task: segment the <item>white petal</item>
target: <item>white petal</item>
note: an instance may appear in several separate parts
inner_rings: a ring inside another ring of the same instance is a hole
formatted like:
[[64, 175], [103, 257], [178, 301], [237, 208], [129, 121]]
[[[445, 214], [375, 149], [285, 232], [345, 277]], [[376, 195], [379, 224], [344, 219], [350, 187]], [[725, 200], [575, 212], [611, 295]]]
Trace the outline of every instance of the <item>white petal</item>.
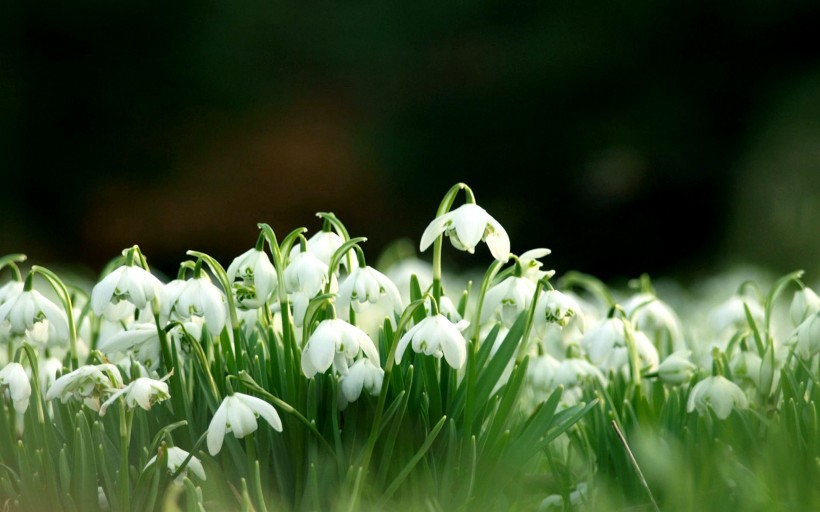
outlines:
[[242, 438], [255, 432], [258, 427], [254, 411], [237, 396], [238, 394], [232, 396], [233, 400], [228, 411], [228, 421], [236, 438]]
[[277, 412], [273, 406], [267, 402], [256, 397], [239, 393], [236, 393], [235, 396], [249, 407], [253, 411], [263, 418], [275, 430], [281, 432], [282, 430], [282, 422]]
[[110, 273], [93, 287], [91, 298], [92, 309], [97, 316], [101, 316], [105, 307], [111, 300], [119, 282], [123, 272], [126, 267], [119, 267]]
[[490, 217], [483, 208], [473, 204], [465, 204], [453, 212], [454, 216], [453, 223], [459, 240], [470, 253], [481, 240], [484, 234]]
[[214, 457], [221, 449], [226, 432], [227, 412], [227, 402], [231, 397], [227, 397], [217, 410], [208, 428], [207, 443], [209, 453]]
[[506, 231], [498, 222], [491, 218], [489, 225], [491, 227], [490, 231], [485, 238], [485, 241], [491, 253], [496, 260], [505, 262], [508, 261], [510, 253], [510, 240]]
[[423, 252], [445, 231], [445, 226], [448, 222], [452, 222], [453, 213], [451, 211], [432, 220], [423, 233], [420, 242], [420, 251]]

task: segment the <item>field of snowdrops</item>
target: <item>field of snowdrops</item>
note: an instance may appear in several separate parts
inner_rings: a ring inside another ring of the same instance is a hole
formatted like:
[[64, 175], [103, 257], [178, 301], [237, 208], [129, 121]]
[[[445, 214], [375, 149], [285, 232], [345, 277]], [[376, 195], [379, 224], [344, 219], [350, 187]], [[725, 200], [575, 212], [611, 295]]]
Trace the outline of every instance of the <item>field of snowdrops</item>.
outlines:
[[[166, 282], [150, 272], [149, 258], [135, 245], [113, 259], [93, 284], [58, 275], [18, 254], [1, 257], [0, 352], [0, 501], [4, 510], [42, 511], [158, 510], [810, 510], [820, 503], [820, 428], [818, 424], [820, 329], [820, 299], [798, 272], [775, 279], [742, 280], [730, 274], [707, 281], [677, 285], [641, 276], [627, 289], [611, 290], [596, 278], [564, 269], [550, 270], [547, 248], [515, 253], [501, 222], [480, 206], [469, 187], [460, 183], [448, 191], [420, 240], [421, 256], [398, 245], [381, 257], [378, 271], [365, 256], [366, 243], [331, 213], [319, 213], [316, 233], [303, 228], [277, 233], [264, 223], [253, 246], [226, 266], [202, 252], [190, 250], [175, 279]], [[469, 269], [441, 272], [444, 250], [476, 251], [475, 268], [493, 258], [487, 269], [472, 276]]]

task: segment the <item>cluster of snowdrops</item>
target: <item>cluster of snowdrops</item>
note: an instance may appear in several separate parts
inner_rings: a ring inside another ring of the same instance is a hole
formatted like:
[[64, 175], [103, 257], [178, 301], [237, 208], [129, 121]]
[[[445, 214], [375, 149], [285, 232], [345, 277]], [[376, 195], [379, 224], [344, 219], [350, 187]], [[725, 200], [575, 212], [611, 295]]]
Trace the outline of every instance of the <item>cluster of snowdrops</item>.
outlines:
[[[797, 425], [794, 453], [809, 448], [808, 469], [816, 474], [818, 373], [820, 346], [820, 297], [795, 272], [774, 282], [767, 294], [751, 281], [727, 290], [725, 284], [707, 300], [683, 301], [677, 290], [678, 311], [660, 299], [648, 277], [636, 281], [633, 292], [615, 294], [592, 276], [569, 272], [553, 282], [555, 272], [542, 269], [550, 250], [537, 248], [515, 255], [503, 226], [478, 204], [466, 184], [451, 188], [420, 240], [420, 251], [432, 248], [432, 265], [412, 256], [395, 258], [383, 272], [367, 264], [361, 244], [332, 213], [319, 213], [323, 228], [309, 237], [303, 227], [280, 239], [263, 223], [256, 245], [224, 267], [205, 253], [190, 250], [176, 278], [165, 283], [149, 270], [147, 259], [135, 245], [110, 262], [97, 283], [87, 287], [35, 264], [24, 274], [21, 254], [0, 259], [12, 278], [0, 287], [0, 339], [6, 346], [0, 384], [5, 396], [0, 422], [0, 497], [15, 510], [125, 510], [238, 508], [345, 509], [424, 506], [433, 509], [509, 508], [513, 504], [547, 510], [633, 504], [655, 507], [680, 498], [658, 475], [666, 463], [650, 453], [661, 445], [671, 457], [676, 450], [720, 437], [727, 445], [756, 444], [780, 423]], [[443, 239], [471, 254], [483, 241], [495, 261], [474, 279], [442, 272]], [[719, 468], [727, 492], [739, 492], [736, 475]], [[753, 474], [756, 454], [729, 457]], [[748, 434], [721, 431], [734, 420], [746, 426]], [[736, 495], [723, 498], [736, 505], [746, 498]], [[454, 207], [459, 192], [465, 203]]]

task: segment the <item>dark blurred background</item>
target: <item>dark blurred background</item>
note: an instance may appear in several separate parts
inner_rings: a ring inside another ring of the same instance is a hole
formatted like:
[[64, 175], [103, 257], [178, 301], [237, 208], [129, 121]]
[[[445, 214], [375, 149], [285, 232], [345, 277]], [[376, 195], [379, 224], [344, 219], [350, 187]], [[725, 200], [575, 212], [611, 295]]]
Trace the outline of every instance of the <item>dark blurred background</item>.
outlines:
[[561, 271], [572, 268], [611, 278], [644, 272], [676, 275], [717, 269], [735, 262], [751, 262], [782, 271], [798, 267], [820, 271], [820, 5], [815, 1], [764, 1], [737, 3], [647, 1], [529, 2], [521, 1], [307, 2], [243, 1], [114, 2], [98, 0], [75, 3], [4, 2], [0, 19], [0, 253], [25, 252], [38, 262], [78, 263], [96, 271], [123, 248], [138, 242], [153, 264], [172, 273], [189, 247], [209, 252], [225, 263], [254, 243], [258, 221], [266, 221], [282, 234], [298, 226], [319, 227], [314, 211], [336, 211], [354, 235], [367, 235], [371, 258], [398, 236], [418, 240], [444, 192], [457, 181], [469, 182], [481, 203], [508, 229], [516, 253], [541, 245], [554, 249], [546, 264]]

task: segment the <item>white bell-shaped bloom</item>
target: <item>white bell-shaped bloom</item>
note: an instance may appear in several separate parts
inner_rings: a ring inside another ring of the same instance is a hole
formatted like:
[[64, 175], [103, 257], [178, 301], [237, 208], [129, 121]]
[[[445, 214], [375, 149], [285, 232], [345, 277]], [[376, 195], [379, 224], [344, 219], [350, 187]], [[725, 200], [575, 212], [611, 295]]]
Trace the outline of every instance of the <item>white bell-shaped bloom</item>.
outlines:
[[605, 385], [606, 379], [602, 372], [595, 366], [584, 359], [574, 358], [568, 358], [561, 361], [553, 376], [551, 387], [563, 386], [567, 388], [580, 386], [591, 379], [596, 379]]
[[[315, 256], [326, 265], [329, 266], [333, 255], [344, 243], [344, 239], [339, 235], [332, 231], [319, 231], [312, 236], [307, 240], [306, 247], [307, 251]], [[357, 259], [351, 255], [342, 258], [341, 262], [346, 268], [350, 265], [349, 272], [357, 267]], [[292, 248], [289, 256], [292, 261], [296, 255], [302, 253], [300, 245], [297, 244]]]
[[359, 397], [363, 389], [373, 396], [379, 395], [382, 387], [384, 375], [384, 370], [368, 358], [360, 358], [349, 367], [348, 374], [341, 376], [339, 383], [342, 401], [342, 405], [356, 401]]
[[[9, 297], [0, 307], [0, 324], [8, 323], [10, 327], [10, 334], [23, 335], [33, 330], [36, 339], [42, 340], [44, 336], [48, 338], [49, 343], [55, 342], [62, 343], [68, 341], [69, 337], [67, 316], [63, 310], [36, 290], [28, 290]], [[47, 324], [38, 326], [46, 320]]]
[[[167, 469], [169, 474], [174, 474], [185, 461], [189, 457], [190, 453], [178, 447], [167, 447]], [[180, 475], [181, 478], [188, 473], [186, 472], [190, 469], [196, 477], [203, 481], [207, 478], [202, 463], [196, 456], [192, 456], [184, 470]], [[158, 456], [154, 455], [146, 464], [145, 469], [156, 462]]]
[[72, 398], [83, 402], [89, 407], [96, 411], [100, 409], [100, 398], [115, 391], [123, 386], [122, 378], [117, 367], [112, 364], [102, 364], [98, 365], [87, 365], [62, 376], [55, 381], [46, 394], [46, 400], [52, 400], [59, 397], [63, 404]]
[[796, 343], [796, 351], [802, 357], [808, 359], [820, 352], [820, 313], [815, 313], [802, 322], [795, 331], [792, 338]]
[[605, 370], [621, 368], [629, 362], [629, 356], [626, 338], [628, 328], [635, 345], [636, 352], [643, 365], [651, 369], [655, 369], [659, 362], [659, 356], [654, 346], [645, 334], [634, 329], [629, 322], [620, 318], [609, 318], [587, 331], [581, 341], [581, 346], [586, 352], [591, 362], [600, 368]]
[[59, 359], [52, 357], [40, 360], [38, 367], [40, 389], [42, 393], [46, 393], [55, 382], [58, 374], [63, 370], [63, 364]]
[[548, 278], [555, 274], [554, 270], [545, 271], [541, 270], [543, 263], [538, 260], [551, 254], [551, 250], [544, 248], [537, 248], [525, 252], [519, 256], [519, 262], [523, 272], [522, 277], [529, 279], [535, 283], [544, 278]]
[[92, 291], [91, 300], [92, 308], [97, 317], [105, 314], [108, 319], [114, 321], [123, 320], [116, 315], [127, 313], [130, 308], [122, 306], [115, 310], [106, 307], [110, 304], [116, 305], [122, 302], [127, 302], [142, 310], [155, 298], [164, 303], [164, 289], [161, 281], [146, 270], [138, 266], [132, 265], [125, 265], [117, 268], [96, 284]]
[[692, 352], [686, 350], [682, 350], [673, 353], [666, 357], [659, 365], [657, 371], [659, 377], [665, 384], [672, 385], [679, 385], [689, 381], [690, 378], [694, 375], [697, 370], [697, 366], [688, 359]]
[[688, 413], [696, 410], [701, 414], [706, 414], [710, 408], [714, 411], [717, 417], [721, 419], [726, 419], [733, 409], [744, 409], [748, 407], [748, 400], [742, 389], [734, 383], [722, 376], [711, 376], [697, 383], [691, 390], [687, 405]]
[[263, 306], [276, 289], [278, 283], [275, 269], [266, 252], [252, 248], [234, 259], [226, 271], [228, 279], [232, 284], [233, 292], [239, 305], [247, 309], [256, 309]]
[[11, 298], [16, 296], [23, 292], [24, 288], [24, 283], [21, 281], [12, 280], [4, 284], [0, 289], [0, 305], [1, 305]]
[[185, 281], [175, 280], [166, 287], [167, 299], [163, 306], [165, 317], [172, 318], [184, 321], [196, 316], [204, 318], [210, 332], [218, 336], [225, 327], [227, 320], [227, 305], [226, 298], [222, 291], [212, 283], [206, 274], [202, 273], [199, 278], [193, 278]]
[[540, 295], [536, 303], [534, 315], [534, 325], [538, 332], [543, 336], [548, 324], [556, 324], [562, 327], [566, 327], [571, 320], [575, 319], [579, 327], [583, 332], [584, 318], [582, 308], [572, 296], [556, 290], [547, 290]]
[[357, 313], [364, 303], [375, 304], [380, 301], [387, 302], [395, 314], [400, 315], [403, 309], [401, 296], [397, 287], [388, 277], [370, 266], [365, 266], [353, 270], [339, 287], [337, 301], [337, 309], [344, 315], [348, 315], [348, 309], [352, 306]]
[[99, 411], [100, 415], [104, 415], [108, 407], [121, 396], [125, 396], [126, 405], [131, 409], [138, 406], [146, 410], [150, 410], [152, 405], [170, 398], [170, 396], [167, 383], [162, 380], [156, 380], [145, 377], [141, 377], [134, 380], [126, 386], [112, 394], [107, 401], [103, 403]]
[[159, 335], [155, 323], [137, 322], [130, 325], [127, 330], [113, 334], [98, 345], [99, 350], [112, 357], [117, 354], [132, 354], [134, 358], [150, 369], [156, 369], [159, 365], [161, 350]]
[[531, 359], [527, 369], [527, 381], [530, 386], [540, 391], [545, 391], [553, 388], [553, 379], [561, 363], [551, 355], [544, 354]]
[[437, 238], [443, 234], [449, 237], [452, 244], [456, 249], [473, 253], [477, 244], [481, 241], [485, 241], [491, 253], [496, 260], [507, 261], [510, 253], [510, 240], [503, 227], [481, 207], [475, 204], [467, 203], [434, 219], [427, 227], [422, 236], [419, 249], [424, 252]]
[[536, 284], [530, 280], [522, 277], [509, 276], [498, 284], [490, 288], [486, 294], [481, 314], [481, 325], [490, 320], [493, 316], [497, 316], [504, 326], [510, 328], [521, 313], [528, 310], [535, 294]]
[[8, 389], [9, 395], [13, 402], [14, 408], [19, 414], [24, 414], [28, 407], [31, 394], [31, 384], [28, 375], [22, 365], [16, 362], [11, 362], [4, 367], [0, 372], [0, 387], [4, 387]]
[[[439, 312], [449, 320], [454, 323], [458, 323], [462, 321], [462, 316], [460, 315], [456, 306], [448, 296], [442, 295], [439, 300], [438, 307]], [[435, 314], [430, 296], [425, 296], [424, 301], [424, 306], [428, 316], [431, 316]]]
[[400, 363], [402, 356], [408, 345], [412, 344], [412, 349], [416, 352], [441, 358], [443, 355], [448, 364], [455, 369], [460, 369], [465, 364], [467, 356], [466, 347], [467, 343], [461, 331], [470, 324], [466, 320], [454, 324], [443, 315], [439, 314], [425, 318], [415, 325], [400, 339], [395, 356], [396, 363]]
[[302, 293], [311, 298], [322, 292], [327, 282], [329, 269], [328, 264], [309, 251], [307, 252], [298, 254], [293, 257], [284, 272], [284, 277], [286, 288], [289, 293]]
[[749, 326], [745, 311], [744, 305], [749, 308], [751, 315], [756, 322], [761, 322], [764, 316], [764, 312], [762, 307], [757, 300], [737, 295], [736, 294], [713, 310], [710, 317], [712, 325], [716, 333], [723, 333], [730, 329], [735, 331], [740, 330], [748, 330]]
[[790, 308], [790, 318], [795, 326], [802, 324], [808, 317], [820, 312], [820, 297], [810, 288], [803, 288], [795, 293]]
[[379, 362], [378, 350], [370, 337], [361, 329], [340, 319], [329, 319], [320, 322], [308, 340], [302, 352], [301, 364], [302, 370], [307, 378], [311, 378], [317, 373], [325, 373], [332, 365], [337, 373], [344, 375], [348, 373], [350, 364], [362, 353], [373, 362]]
[[657, 340], [666, 335], [673, 350], [682, 350], [684, 346], [683, 333], [680, 319], [670, 306], [650, 293], [641, 293], [634, 295], [623, 304], [626, 315], [631, 319], [633, 325], [642, 332], [649, 334]]
[[271, 404], [253, 396], [240, 393], [233, 393], [225, 398], [217, 410], [208, 428], [207, 441], [209, 453], [214, 457], [221, 449], [226, 433], [233, 432], [236, 438], [242, 438], [258, 430], [257, 417], [261, 417], [276, 431], [282, 432], [282, 422], [277, 412]]

